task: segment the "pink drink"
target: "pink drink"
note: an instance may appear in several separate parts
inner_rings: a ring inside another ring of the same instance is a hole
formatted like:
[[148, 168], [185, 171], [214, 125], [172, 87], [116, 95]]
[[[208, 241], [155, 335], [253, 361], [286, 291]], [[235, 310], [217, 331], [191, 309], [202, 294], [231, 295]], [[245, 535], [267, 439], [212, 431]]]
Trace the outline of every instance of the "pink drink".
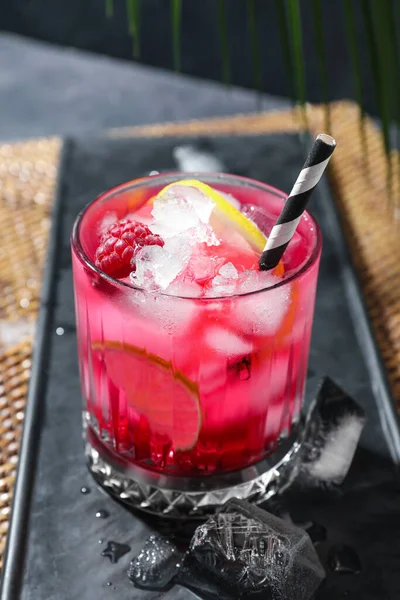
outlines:
[[[79, 358], [89, 437], [93, 444], [122, 462], [167, 475], [206, 476], [242, 469], [259, 462], [276, 449], [280, 440], [289, 436], [298, 420], [304, 392], [321, 245], [318, 227], [312, 217], [305, 213], [286, 252], [278, 275], [261, 291], [221, 297], [183, 297], [134, 288], [128, 277], [119, 282], [98, 270], [93, 263], [103, 226], [125, 217], [147, 219], [146, 202], [169, 183], [181, 179], [184, 175], [163, 175], [139, 180], [107, 192], [90, 205], [77, 220], [72, 239]], [[281, 208], [285, 195], [266, 185], [234, 176], [207, 175], [199, 178], [216, 189], [232, 195], [240, 202], [242, 213], [252, 217], [267, 236]], [[246, 268], [256, 268], [258, 253], [248, 254]], [[233, 245], [226, 248], [226, 258], [237, 264]], [[182, 289], [185, 296], [190, 296], [190, 285]]]

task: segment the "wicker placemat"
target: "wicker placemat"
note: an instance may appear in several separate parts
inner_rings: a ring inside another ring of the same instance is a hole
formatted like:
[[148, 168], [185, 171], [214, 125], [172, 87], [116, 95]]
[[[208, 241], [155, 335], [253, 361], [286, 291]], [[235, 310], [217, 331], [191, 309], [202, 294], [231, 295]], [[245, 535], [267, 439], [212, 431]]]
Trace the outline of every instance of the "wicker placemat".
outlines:
[[[49, 218], [53, 197], [61, 142], [56, 138], [0, 145], [0, 398], [0, 565], [6, 540], [24, 410], [30, 372], [33, 329], [38, 310], [41, 280], [50, 223]], [[338, 148], [331, 163], [330, 176], [340, 209], [343, 224], [360, 278], [371, 318], [388, 371], [395, 399], [400, 411], [400, 256], [399, 230], [389, 212], [382, 209], [389, 200], [386, 185], [386, 165], [380, 137], [372, 122], [368, 120], [366, 128], [370, 159], [366, 166], [358, 129], [358, 109], [353, 103], [339, 102], [332, 105], [332, 132], [338, 141]], [[182, 123], [149, 126], [110, 131], [111, 136], [153, 136], [209, 134], [254, 134], [298, 130], [302, 122], [294, 110], [273, 113], [257, 114]], [[308, 118], [312, 131], [323, 130], [324, 114], [321, 107], [308, 107]], [[393, 156], [393, 173], [398, 169], [397, 157]], [[390, 196], [400, 198], [398, 186]]]

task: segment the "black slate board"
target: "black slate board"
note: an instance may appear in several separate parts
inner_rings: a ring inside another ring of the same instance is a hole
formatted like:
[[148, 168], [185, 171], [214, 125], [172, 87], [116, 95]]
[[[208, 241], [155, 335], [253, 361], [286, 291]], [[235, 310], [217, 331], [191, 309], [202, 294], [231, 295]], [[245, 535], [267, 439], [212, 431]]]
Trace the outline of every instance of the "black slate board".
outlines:
[[[130, 559], [139, 549], [154, 523], [131, 514], [97, 488], [86, 471], [81, 438], [81, 404], [77, 362], [69, 237], [74, 218], [82, 207], [103, 190], [151, 171], [177, 170], [172, 150], [178, 145], [200, 145], [222, 160], [228, 171], [262, 180], [288, 191], [303, 164], [307, 142], [294, 135], [269, 135], [271, 136], [197, 139], [108, 139], [103, 137], [65, 141], [38, 330], [11, 526], [0, 595], [3, 600], [132, 600], [178, 600], [194, 596], [186, 590], [176, 587], [165, 593], [140, 592], [127, 581], [126, 570]], [[324, 560], [332, 543], [348, 542], [358, 551], [363, 569], [359, 576], [331, 574], [317, 597], [323, 599], [349, 598], [386, 600], [400, 597], [400, 577], [397, 572], [400, 561], [400, 495], [394, 466], [400, 459], [399, 432], [384, 373], [370, 331], [327, 184], [322, 182], [312, 201], [312, 209], [323, 230], [324, 242], [309, 369], [308, 398], [312, 394], [320, 377], [327, 373], [364, 406], [368, 419], [356, 461], [342, 494], [338, 496], [301, 494], [292, 499], [291, 511], [298, 520], [314, 519], [328, 528], [328, 541], [318, 548]], [[130, 544], [132, 550], [115, 565], [99, 554], [109, 540]], [[110, 515], [108, 519], [96, 519], [95, 512], [106, 509]], [[91, 489], [90, 495], [82, 495], [79, 488], [85, 485]], [[65, 332], [62, 336], [56, 334], [56, 327], [63, 327]]]

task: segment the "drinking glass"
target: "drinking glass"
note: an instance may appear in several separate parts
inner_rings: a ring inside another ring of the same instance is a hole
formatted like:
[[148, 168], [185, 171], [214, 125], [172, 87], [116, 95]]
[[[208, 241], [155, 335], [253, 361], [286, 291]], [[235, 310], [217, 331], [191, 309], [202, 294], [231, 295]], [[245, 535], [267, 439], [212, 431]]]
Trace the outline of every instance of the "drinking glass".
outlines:
[[272, 283], [260, 291], [210, 298], [182, 296], [144, 290], [109, 276], [96, 267], [94, 257], [101, 232], [114, 221], [131, 215], [165, 186], [181, 179], [196, 178], [239, 201], [246, 215], [252, 215], [267, 236], [287, 196], [269, 185], [232, 175], [178, 173], [148, 177], [124, 184], [103, 194], [83, 210], [76, 220], [72, 235], [73, 274], [76, 310], [78, 350], [84, 407], [83, 416], [88, 464], [95, 479], [110, 493], [134, 507], [157, 514], [177, 517], [202, 516], [232, 496], [260, 502], [272, 495], [279, 486], [285, 466], [294, 457], [301, 443], [301, 409], [304, 392], [321, 248], [321, 234], [315, 221], [306, 211], [283, 258], [283, 277], [271, 277]]

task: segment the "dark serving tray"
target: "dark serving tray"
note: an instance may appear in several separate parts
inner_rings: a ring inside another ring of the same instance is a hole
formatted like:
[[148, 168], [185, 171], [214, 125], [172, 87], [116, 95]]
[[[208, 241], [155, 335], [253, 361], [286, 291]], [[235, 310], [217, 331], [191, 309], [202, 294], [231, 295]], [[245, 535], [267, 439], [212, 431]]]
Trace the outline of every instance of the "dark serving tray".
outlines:
[[[103, 190], [152, 171], [177, 170], [174, 148], [190, 144], [219, 158], [227, 171], [262, 180], [288, 191], [302, 166], [309, 142], [294, 135], [189, 139], [111, 139], [103, 137], [69, 140], [64, 143], [42, 299], [11, 523], [1, 586], [1, 600], [138, 600], [153, 599], [176, 600], [195, 596], [178, 586], [164, 593], [143, 592], [133, 587], [125, 576], [129, 561], [138, 551], [151, 530], [159, 526], [153, 520], [133, 515], [98, 489], [86, 471], [81, 433], [81, 402], [77, 360], [69, 236], [74, 219], [81, 208]], [[400, 598], [400, 487], [397, 483], [397, 465], [400, 460], [399, 430], [384, 371], [371, 332], [328, 185], [323, 181], [310, 205], [322, 228], [324, 242], [309, 368], [308, 397], [312, 394], [321, 375], [328, 374], [366, 409], [368, 420], [354, 464], [341, 494], [298, 494], [292, 501], [290, 512], [298, 520], [314, 520], [328, 528], [328, 540], [317, 547], [324, 562], [332, 544], [347, 543], [357, 551], [362, 567], [360, 575], [329, 574], [317, 597], [326, 600], [345, 598], [386, 600]], [[101, 555], [101, 551], [109, 540], [129, 544], [132, 550], [115, 565]], [[95, 518], [98, 510], [108, 511], [108, 519]], [[82, 485], [91, 489], [89, 494], [81, 494]], [[64, 335], [55, 333], [62, 326]]]

